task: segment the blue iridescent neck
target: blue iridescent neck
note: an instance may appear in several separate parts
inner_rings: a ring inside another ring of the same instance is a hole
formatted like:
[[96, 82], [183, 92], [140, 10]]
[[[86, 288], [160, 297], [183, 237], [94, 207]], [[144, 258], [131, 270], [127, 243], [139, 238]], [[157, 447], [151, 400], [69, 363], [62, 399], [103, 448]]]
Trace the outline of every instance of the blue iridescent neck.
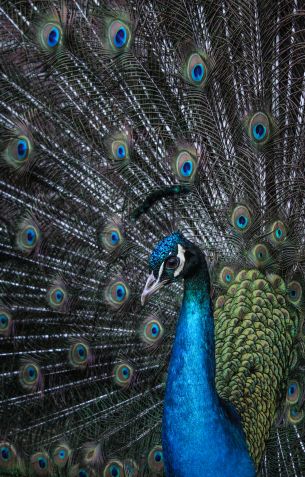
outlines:
[[191, 474], [194, 477], [210, 476], [221, 477], [255, 477], [254, 467], [248, 453], [245, 439], [240, 422], [236, 414], [218, 398], [215, 385], [214, 321], [210, 297], [209, 275], [203, 255], [200, 265], [195, 273], [184, 280], [184, 295], [169, 366], [163, 415], [163, 428], [162, 432], [166, 477], [185, 477]]

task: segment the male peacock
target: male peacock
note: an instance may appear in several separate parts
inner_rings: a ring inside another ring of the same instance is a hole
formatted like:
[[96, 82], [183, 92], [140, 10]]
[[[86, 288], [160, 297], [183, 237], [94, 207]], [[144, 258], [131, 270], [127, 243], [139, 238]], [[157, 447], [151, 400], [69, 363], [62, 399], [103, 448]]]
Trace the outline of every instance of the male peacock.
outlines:
[[[0, 43], [1, 210], [0, 341], [1, 364], [0, 419], [0, 476], [137, 477], [151, 476], [298, 477], [305, 476], [304, 407], [305, 398], [304, 243], [305, 58], [304, 7], [298, 0], [149, 0], [15, 0], [2, 0]], [[145, 287], [148, 255], [150, 274]]]
[[[236, 412], [225, 403], [220, 401], [215, 387], [215, 361], [213, 316], [211, 307], [209, 277], [206, 263], [198, 248], [176, 233], [161, 241], [151, 257], [150, 264], [153, 271], [148, 280], [142, 296], [142, 302], [170, 281], [183, 277], [185, 281], [185, 291], [168, 373], [163, 418], [163, 446], [166, 476], [186, 476], [191, 467], [193, 475], [220, 476], [231, 476], [233, 468], [235, 476], [254, 477], [255, 469], [248, 452], [246, 442], [241, 423]], [[213, 447], [209, 446], [213, 441]]]

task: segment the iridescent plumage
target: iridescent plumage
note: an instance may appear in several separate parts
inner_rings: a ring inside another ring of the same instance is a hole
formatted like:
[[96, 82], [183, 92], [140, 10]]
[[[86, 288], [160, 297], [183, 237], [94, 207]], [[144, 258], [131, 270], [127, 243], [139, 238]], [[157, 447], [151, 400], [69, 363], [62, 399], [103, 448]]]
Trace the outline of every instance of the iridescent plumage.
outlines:
[[[159, 273], [161, 265], [172, 246], [176, 231], [180, 229], [185, 244], [197, 246], [206, 257], [215, 325], [216, 388], [222, 402], [231, 402], [240, 416], [249, 454], [260, 477], [300, 477], [305, 473], [304, 434], [304, 334], [304, 149], [304, 8], [298, 0], [235, 1], [121, 0], [2, 0], [0, 8], [0, 171], [0, 357], [0, 475], [66, 477], [153, 477], [163, 475], [168, 453], [162, 447], [162, 419], [170, 359], [183, 297], [182, 283], [177, 280], [162, 289], [142, 308], [141, 297], [148, 271], [147, 298]], [[169, 266], [173, 277], [178, 260], [172, 256]], [[146, 262], [154, 249], [149, 270]]]

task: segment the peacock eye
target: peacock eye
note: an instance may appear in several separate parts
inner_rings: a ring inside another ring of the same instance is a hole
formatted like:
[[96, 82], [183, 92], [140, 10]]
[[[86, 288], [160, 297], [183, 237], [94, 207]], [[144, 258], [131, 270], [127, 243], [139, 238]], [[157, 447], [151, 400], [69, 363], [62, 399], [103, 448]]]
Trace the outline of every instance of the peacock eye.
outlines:
[[106, 466], [103, 473], [103, 477], [122, 477], [125, 475], [123, 463], [119, 461], [113, 460], [106, 465]]
[[117, 154], [119, 158], [124, 158], [126, 156], [126, 152], [125, 147], [123, 144], [119, 146], [117, 150]]
[[257, 124], [254, 124], [252, 129], [254, 138], [258, 141], [262, 141], [265, 138], [267, 129], [266, 128], [264, 124], [260, 123], [255, 123]]
[[170, 256], [166, 261], [165, 266], [166, 268], [171, 270], [175, 269], [179, 266], [180, 262], [180, 261], [179, 257], [175, 256]]
[[53, 460], [55, 464], [59, 467], [64, 467], [66, 464], [70, 456], [71, 452], [70, 448], [66, 445], [64, 444], [57, 447], [56, 447], [53, 453]]
[[0, 310], [0, 335], [3, 334], [7, 334], [9, 331], [12, 324], [12, 318], [10, 315], [10, 314], [3, 310]]
[[147, 334], [151, 335], [152, 338], [157, 338], [159, 336], [160, 332], [160, 327], [158, 323], [154, 323], [152, 324], [151, 324], [146, 328]]
[[296, 305], [297, 305], [301, 302], [302, 294], [302, 287], [300, 283], [296, 281], [291, 281], [293, 282], [288, 283], [288, 300], [292, 303]]
[[35, 475], [44, 476], [50, 475], [49, 474], [49, 458], [47, 454], [40, 452], [38, 452], [31, 457], [31, 465], [33, 472], [34, 470]]
[[151, 345], [157, 344], [161, 339], [163, 335], [164, 331], [163, 327], [159, 320], [154, 317], [150, 317], [145, 320], [141, 329], [141, 338], [146, 344]]
[[153, 472], [157, 472], [158, 473], [162, 472], [164, 464], [163, 463], [163, 454], [162, 447], [160, 446], [155, 446], [150, 452], [148, 456], [148, 463], [149, 467]]
[[4, 461], [10, 460], [9, 459], [10, 455], [10, 451], [8, 447], [2, 447], [1, 450], [1, 456]]
[[253, 253], [256, 258], [258, 262], [265, 262], [268, 257], [268, 250], [266, 246], [262, 244], [259, 244], [255, 246], [253, 250]]
[[103, 228], [99, 234], [98, 238], [101, 243], [106, 249], [107, 251], [112, 252], [120, 248], [124, 241], [124, 235], [123, 230], [119, 223], [114, 220], [110, 220]]
[[60, 32], [59, 28], [55, 27], [53, 27], [50, 32], [48, 36], [48, 44], [50, 47], [54, 47], [55, 46], [59, 43], [60, 37]]
[[119, 235], [117, 231], [112, 231], [111, 234], [111, 238], [110, 236], [111, 243], [112, 245], [116, 245], [119, 241], [120, 239]]
[[84, 469], [80, 469], [78, 473], [78, 477], [88, 477], [88, 474], [86, 470]]
[[127, 363], [123, 363], [116, 365], [114, 369], [114, 380], [116, 384], [122, 387], [127, 387], [130, 383], [133, 376], [134, 372], [133, 368]]
[[121, 140], [116, 140], [115, 142], [114, 140], [111, 146], [112, 151], [112, 155], [113, 159], [118, 160], [123, 160], [128, 159], [129, 154], [128, 145], [127, 143]]
[[16, 460], [17, 455], [15, 450], [13, 446], [9, 443], [1, 440], [0, 445], [0, 467], [1, 469], [5, 468], [9, 468], [13, 465]]
[[71, 347], [69, 351], [69, 354], [70, 362], [72, 366], [81, 368], [85, 367], [88, 363], [90, 359], [90, 350], [87, 344], [83, 342], [77, 342], [79, 343], [74, 343]]
[[201, 64], [197, 64], [193, 67], [192, 72], [192, 77], [194, 80], [195, 81], [201, 81], [204, 75], [204, 66]]
[[287, 235], [287, 231], [285, 226], [283, 222], [281, 221], [275, 221], [271, 226], [271, 228], [270, 233], [271, 231], [270, 237], [273, 243], [277, 245], [285, 241]]
[[198, 161], [196, 157], [191, 154], [187, 151], [181, 151], [178, 155], [174, 160], [173, 166], [175, 173], [181, 181], [185, 182], [189, 182], [193, 180], [195, 176]]
[[287, 403], [292, 404], [297, 404], [302, 394], [302, 389], [300, 385], [297, 381], [291, 381], [288, 385], [287, 391], [286, 398]]
[[61, 43], [62, 37], [62, 32], [63, 34], [61, 27], [56, 23], [49, 23], [45, 25], [44, 26], [41, 32], [41, 34], [42, 44], [44, 48], [50, 50], [48, 51], [53, 50]]
[[249, 254], [250, 259], [254, 263], [256, 267], [260, 268], [261, 267], [265, 267], [268, 263], [269, 265], [272, 258], [272, 257], [266, 245], [262, 244], [256, 244], [251, 250]]
[[0, 328], [5, 329], [7, 328], [9, 321], [8, 317], [6, 316], [8, 315], [3, 314], [1, 315], [0, 316]]
[[109, 36], [110, 42], [112, 46], [115, 50], [122, 50], [128, 47], [130, 42], [131, 37], [131, 33], [129, 27], [123, 22], [119, 20], [113, 21], [109, 28]]
[[29, 381], [33, 381], [35, 380], [37, 376], [37, 372], [35, 368], [33, 366], [29, 366], [27, 370], [28, 377]]
[[33, 228], [29, 228], [25, 231], [26, 239], [27, 242], [31, 247], [35, 241], [37, 236], [36, 232]]
[[265, 113], [261, 112], [256, 112], [258, 113], [254, 114], [250, 120], [249, 125], [248, 134], [255, 144], [263, 145], [269, 141], [270, 135], [270, 122], [268, 117]]
[[157, 451], [154, 454], [154, 458], [156, 462], [161, 462], [163, 457], [161, 452]]
[[63, 306], [66, 300], [66, 293], [64, 289], [62, 287], [58, 286], [54, 286], [49, 289], [48, 294], [48, 298], [50, 306], [54, 309], [61, 309]]
[[106, 288], [104, 292], [105, 294], [105, 298], [109, 305], [114, 308], [118, 308], [123, 305], [129, 300], [130, 294], [130, 290], [126, 282], [120, 278], [119, 278], [110, 282]]
[[288, 411], [288, 419], [291, 423], [295, 425], [301, 422], [304, 418], [304, 410], [299, 408], [299, 406], [295, 405], [293, 406], [289, 406]]
[[30, 252], [34, 250], [40, 238], [40, 233], [38, 229], [31, 223], [27, 223], [20, 228], [20, 230], [17, 235], [17, 244], [19, 249], [24, 252]]
[[39, 384], [39, 380], [41, 379], [41, 373], [40, 368], [37, 364], [33, 363], [29, 363], [22, 365], [20, 369], [19, 376], [20, 383], [22, 387], [29, 391], [33, 391], [36, 390]]
[[123, 301], [126, 295], [126, 290], [123, 284], [117, 284], [113, 291], [114, 295], [114, 299], [115, 299], [119, 302]]
[[18, 140], [17, 145], [17, 158], [19, 161], [23, 161], [27, 159], [29, 151], [29, 144], [27, 139], [26, 138], [22, 138]]
[[227, 287], [231, 285], [234, 280], [235, 276], [234, 270], [232, 268], [225, 266], [220, 272], [220, 273], [219, 277], [222, 285]]
[[20, 168], [26, 164], [30, 158], [32, 150], [32, 144], [29, 138], [23, 135], [19, 135], [18, 137], [12, 138], [4, 152], [4, 156], [7, 163], [11, 166], [15, 168]]
[[202, 86], [205, 84], [207, 77], [207, 66], [204, 60], [201, 55], [197, 53], [192, 53], [188, 60], [187, 67], [187, 76], [190, 82], [191, 81], [194, 85], [198, 86]]
[[233, 211], [231, 218], [232, 223], [237, 232], [242, 233], [246, 232], [249, 228], [251, 224], [251, 215], [248, 208], [244, 206], [240, 205], [237, 205]]
[[181, 171], [184, 176], [188, 176], [191, 175], [193, 168], [192, 162], [190, 161], [185, 161], [183, 164], [182, 168], [181, 166]]

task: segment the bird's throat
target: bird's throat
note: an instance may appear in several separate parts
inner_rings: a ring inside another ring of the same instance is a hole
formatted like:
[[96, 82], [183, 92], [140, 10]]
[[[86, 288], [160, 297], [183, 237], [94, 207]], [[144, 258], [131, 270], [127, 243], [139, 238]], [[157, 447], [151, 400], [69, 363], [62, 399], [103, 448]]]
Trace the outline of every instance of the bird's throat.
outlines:
[[[247, 460], [248, 456], [244, 436], [227, 421], [227, 417], [216, 391], [215, 382], [214, 320], [212, 310], [209, 287], [209, 280], [208, 273], [204, 270], [185, 280], [184, 295], [182, 304], [169, 366], [163, 415], [162, 441], [164, 453], [166, 477], [185, 477], [191, 473], [192, 477], [212, 476], [216, 477], [229, 475], [218, 465], [223, 458], [225, 462], [233, 447], [232, 456], [237, 449], [237, 456], [244, 452]], [[255, 475], [251, 473], [243, 475]]]

